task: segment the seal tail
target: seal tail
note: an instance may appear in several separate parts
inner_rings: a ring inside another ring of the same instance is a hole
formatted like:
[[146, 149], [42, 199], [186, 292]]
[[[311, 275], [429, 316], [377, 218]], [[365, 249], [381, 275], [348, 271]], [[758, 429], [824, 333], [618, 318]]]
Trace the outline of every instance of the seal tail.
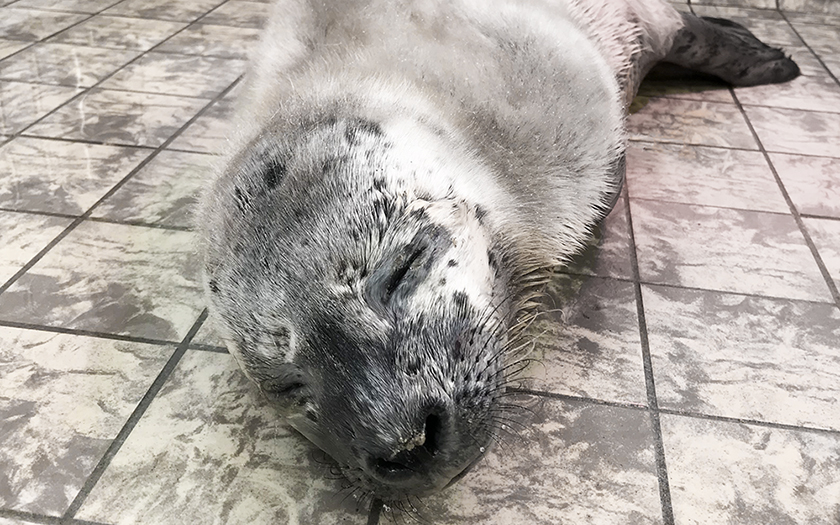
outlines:
[[682, 13], [684, 25], [675, 36], [673, 44], [664, 61], [704, 73], [714, 75], [735, 86], [749, 86], [785, 82], [795, 78], [801, 73], [797, 64], [780, 49], [771, 47], [763, 43], [747, 29], [739, 24], [725, 19], [706, 17], [699, 17], [686, 13]]

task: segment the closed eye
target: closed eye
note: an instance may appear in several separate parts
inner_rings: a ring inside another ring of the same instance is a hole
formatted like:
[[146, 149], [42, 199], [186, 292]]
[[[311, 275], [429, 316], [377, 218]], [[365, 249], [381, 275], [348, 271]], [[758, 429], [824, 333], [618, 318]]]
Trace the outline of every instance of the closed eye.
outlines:
[[386, 300], [389, 299], [398, 288], [407, 275], [420, 259], [424, 252], [424, 246], [419, 246], [406, 257], [401, 257], [395, 266], [395, 269], [386, 282], [385, 293]]

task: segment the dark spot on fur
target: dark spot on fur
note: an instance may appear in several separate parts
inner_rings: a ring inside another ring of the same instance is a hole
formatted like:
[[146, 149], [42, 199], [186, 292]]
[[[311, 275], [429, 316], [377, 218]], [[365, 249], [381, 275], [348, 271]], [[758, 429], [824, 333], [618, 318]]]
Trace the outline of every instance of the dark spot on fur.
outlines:
[[286, 165], [278, 160], [274, 160], [267, 165], [263, 173], [263, 179], [266, 185], [270, 189], [274, 189], [286, 174]]
[[209, 283], [209, 287], [211, 292], [215, 294], [217, 294], [221, 291], [216, 280], [210, 280]]
[[484, 208], [479, 205], [475, 205], [475, 215], [478, 221], [481, 223], [487, 212]]
[[498, 268], [498, 262], [496, 256], [493, 251], [488, 249], [487, 253], [488, 261], [489, 264], [492, 269], [497, 270]]
[[239, 187], [235, 187], [234, 191], [238, 209], [243, 213], [246, 211], [249, 205], [250, 201], [248, 197]]
[[376, 191], [380, 191], [381, 192], [385, 187], [385, 182], [384, 178], [375, 178], [373, 181], [373, 187]]
[[452, 297], [453, 301], [458, 308], [462, 309], [466, 309], [469, 301], [467, 295], [463, 292], [457, 291], [454, 292]]
[[448, 266], [451, 267], [457, 267], [458, 265], [458, 261], [454, 259], [450, 259], [448, 262]]
[[446, 280], [447, 279], [443, 278], [439, 280], [439, 285], [443, 287], [444, 286], [446, 285]]

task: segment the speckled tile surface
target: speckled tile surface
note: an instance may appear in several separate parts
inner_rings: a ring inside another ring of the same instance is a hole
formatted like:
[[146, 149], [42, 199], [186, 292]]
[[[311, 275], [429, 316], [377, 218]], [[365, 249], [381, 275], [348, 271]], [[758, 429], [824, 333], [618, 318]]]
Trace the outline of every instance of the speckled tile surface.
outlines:
[[[613, 212], [598, 226], [585, 250], [557, 272], [546, 288], [546, 310], [525, 335], [535, 362], [524, 372], [502, 439], [465, 478], [439, 494], [414, 501], [416, 515], [358, 499], [315, 447], [285, 426], [271, 405], [245, 380], [204, 310], [192, 222], [195, 198], [235, 129], [229, 124], [247, 54], [258, 37], [271, 3], [246, 0], [0, 0], [0, 525], [292, 525], [373, 524], [508, 525], [840, 525], [840, 117], [840, 13], [777, 12], [775, 0], [676, 1], [681, 10], [730, 18], [794, 56], [805, 75], [789, 84], [733, 89], [716, 81], [660, 76], [644, 83], [628, 123], [627, 184]], [[819, 5], [822, 0], [781, 0], [783, 6]]]

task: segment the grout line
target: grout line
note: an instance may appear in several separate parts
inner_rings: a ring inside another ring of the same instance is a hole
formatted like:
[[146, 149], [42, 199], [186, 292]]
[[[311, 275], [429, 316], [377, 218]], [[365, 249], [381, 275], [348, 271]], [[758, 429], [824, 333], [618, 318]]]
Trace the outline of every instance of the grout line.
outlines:
[[69, 143], [79, 143], [91, 145], [95, 145], [110, 146], [122, 148], [129, 148], [154, 151], [157, 147], [156, 146], [129, 144], [123, 144], [79, 138], [51, 137], [30, 134], [22, 132], [17, 136], [20, 138], [27, 138], [40, 140], [64, 142]]
[[[640, 197], [633, 197], [633, 201], [657, 202], [655, 203], [673, 204], [683, 206], [701, 207], [719, 210], [732, 210], [742, 212], [756, 213], [787, 217], [790, 216], [790, 211], [781, 212], [766, 210], [761, 210], [728, 206], [721, 206], [709, 204], [702, 204], [663, 199]], [[755, 153], [759, 153], [757, 150]]]
[[[757, 149], [743, 148], [731, 146], [712, 145], [708, 144], [677, 142], [669, 141], [653, 138], [628, 138], [628, 142], [635, 144], [661, 145], [684, 146], [703, 148], [749, 152], [760, 152], [761, 150]], [[811, 158], [836, 159], [840, 158], [840, 156], [831, 156], [802, 153], [795, 153], [784, 151], [768, 150], [769, 153], [792, 156], [797, 156]], [[812, 111], [810, 110], [797, 110], [790, 111]], [[788, 108], [780, 108], [783, 109], [790, 109]]]
[[825, 429], [816, 427], [802, 426], [773, 422], [706, 414], [675, 409], [662, 408], [659, 413], [664, 414], [728, 423], [732, 423], [750, 425], [789, 431], [793, 431], [836, 436], [840, 436], [840, 430]]
[[816, 214], [800, 213], [800, 216], [803, 218], [816, 219], [834, 221], [840, 221], [840, 217], [833, 216], [829, 216]]
[[630, 249], [630, 258], [634, 281], [634, 288], [636, 303], [647, 397], [654, 437], [654, 444], [658, 481], [664, 525], [674, 525], [675, 522], [671, 497], [664, 445], [661, 428], [649, 342], [641, 288], [639, 267], [630, 205], [629, 190], [629, 181], [625, 181], [625, 213], [628, 225]]
[[109, 198], [142, 169], [181, 134], [184, 130], [200, 117], [214, 104], [234, 88], [242, 78], [241, 76], [220, 92], [215, 98], [211, 100], [191, 118], [189, 119], [154, 151], [144, 159], [133, 169], [90, 207], [87, 211], [78, 217], [31, 259], [17, 272], [0, 287], [0, 295], [4, 292], [48, 253], [52, 248], [92, 214], [96, 207]]
[[[71, 88], [86, 91], [92, 91], [96, 85], [96, 90], [105, 90], [112, 92], [159, 95], [169, 97], [190, 99], [197, 100], [210, 100], [213, 96], [200, 96], [194, 95], [174, 94], [169, 92], [151, 91], [135, 90], [123, 88], [118, 88], [108, 87], [104, 88], [98, 87], [99, 81], [89, 86], [83, 86], [53, 83], [49, 82], [4, 78], [0, 78], [0, 81], [13, 83], [24, 84], [39, 86]], [[130, 65], [134, 65], [134, 61], [130, 60], [117, 67], [115, 73], [121, 71]], [[198, 55], [181, 55], [188, 58], [198, 58]], [[37, 135], [30, 135], [41, 138], [54, 138], [52, 137], [41, 137]], [[221, 60], [237, 60], [235, 59], [224, 59], [218, 58]], [[115, 143], [105, 143], [112, 146]], [[23, 135], [23, 132], [18, 133]]]
[[70, 519], [66, 520], [59, 517], [40, 514], [25, 511], [21, 511], [10, 509], [0, 509], [0, 518], [6, 518], [16, 520], [24, 520], [30, 523], [48, 525], [105, 525], [101, 523], [86, 520]]
[[68, 335], [91, 337], [96, 338], [163, 346], [170, 346], [177, 345], [178, 341], [172, 341], [111, 333], [80, 329], [68, 328], [5, 320], [0, 320], [0, 327], [14, 328]]
[[199, 316], [187, 334], [175, 350], [150, 387], [138, 404], [91, 473], [64, 514], [62, 519], [72, 519], [76, 514], [104, 473], [113, 459], [147, 410], [158, 393], [169, 378], [183, 356], [187, 351], [191, 341], [207, 318], [207, 311], [205, 308]]
[[793, 24], [787, 17], [784, 12], [780, 11], [781, 16], [791, 29], [797, 36], [803, 44], [812, 54], [817, 60], [832, 79], [834, 80], [835, 84], [840, 85], [840, 81], [822, 59], [820, 55], [814, 51], [814, 50], [805, 40]]
[[612, 401], [588, 397], [557, 393], [527, 388], [508, 388], [506, 392], [514, 394], [519, 394], [530, 395], [572, 402], [582, 402], [590, 404], [641, 411], [650, 411], [649, 407], [643, 404], [637, 404], [624, 402]]
[[[193, 229], [186, 226], [178, 226], [149, 223], [141, 221], [111, 219], [103, 217], [89, 217], [85, 220], [92, 222], [141, 227], [173, 231], [191, 232]], [[45, 216], [75, 220], [81, 216], [57, 212], [38, 210], [30, 210], [14, 208], [9, 208], [0, 206], [0, 212], [18, 213], [30, 215]]]
[[808, 232], [800, 215], [791, 198], [768, 153], [765, 149], [746, 112], [735, 94], [734, 90], [732, 90], [732, 95], [760, 150], [763, 154], [768, 165], [799, 229], [822, 275], [832, 297], [836, 305], [840, 308], [840, 293], [822, 258], [819, 253], [813, 240]]

